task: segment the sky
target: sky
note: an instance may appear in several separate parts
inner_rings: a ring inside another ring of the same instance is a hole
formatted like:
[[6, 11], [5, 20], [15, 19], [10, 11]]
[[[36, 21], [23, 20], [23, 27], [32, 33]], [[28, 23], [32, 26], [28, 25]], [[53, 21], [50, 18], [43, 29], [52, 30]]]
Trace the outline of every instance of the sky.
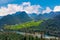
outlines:
[[55, 11], [60, 11], [60, 0], [0, 0], [0, 16], [2, 16], [10, 14], [14, 14], [16, 12], [20, 11], [24, 11], [29, 14], [36, 13], [37, 14], [42, 13], [40, 14], [48, 13], [52, 11], [57, 12]]

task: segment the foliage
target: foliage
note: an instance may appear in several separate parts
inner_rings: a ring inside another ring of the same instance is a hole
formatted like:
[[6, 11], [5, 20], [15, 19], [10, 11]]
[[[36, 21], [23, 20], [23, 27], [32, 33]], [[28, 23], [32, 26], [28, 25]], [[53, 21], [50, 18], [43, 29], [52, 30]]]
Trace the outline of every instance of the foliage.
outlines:
[[28, 28], [34, 26], [36, 27], [40, 25], [43, 21], [43, 20], [39, 21], [36, 21], [38, 22], [34, 21], [28, 22], [22, 24], [10, 25], [6, 25], [5, 24], [4, 29], [13, 30], [18, 30], [24, 28]]
[[16, 32], [0, 32], [0, 40], [40, 40], [40, 38], [31, 36], [32, 35], [26, 35], [26, 36], [19, 34], [14, 33]]

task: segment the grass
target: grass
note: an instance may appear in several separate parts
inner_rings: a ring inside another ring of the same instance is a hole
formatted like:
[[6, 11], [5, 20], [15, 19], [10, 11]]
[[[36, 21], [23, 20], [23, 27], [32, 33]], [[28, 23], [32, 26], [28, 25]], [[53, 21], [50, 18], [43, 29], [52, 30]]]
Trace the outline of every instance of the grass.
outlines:
[[6, 25], [5, 24], [4, 29], [13, 30], [18, 30], [24, 28], [26, 28], [34, 26], [36, 27], [40, 25], [43, 21], [43, 20], [39, 21], [36, 22], [34, 21], [24, 23], [22, 24], [10, 25]]

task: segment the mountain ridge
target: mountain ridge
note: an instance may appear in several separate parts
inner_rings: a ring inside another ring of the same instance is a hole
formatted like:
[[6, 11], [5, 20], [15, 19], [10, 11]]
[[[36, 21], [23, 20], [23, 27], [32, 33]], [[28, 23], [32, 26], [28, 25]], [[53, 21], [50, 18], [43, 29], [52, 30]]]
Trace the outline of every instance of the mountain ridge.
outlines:
[[26, 12], [16, 12], [15, 14], [11, 15], [4, 16], [1, 20], [0, 18], [0, 25], [2, 25], [6, 24], [11, 25], [22, 23], [27, 22], [32, 20], [27, 14]]

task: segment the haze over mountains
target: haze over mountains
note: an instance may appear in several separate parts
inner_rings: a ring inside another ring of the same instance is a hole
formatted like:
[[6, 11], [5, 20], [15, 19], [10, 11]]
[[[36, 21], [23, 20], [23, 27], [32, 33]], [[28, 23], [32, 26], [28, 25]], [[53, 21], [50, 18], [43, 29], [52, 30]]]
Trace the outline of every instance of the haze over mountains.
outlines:
[[24, 12], [16, 12], [15, 14], [3, 16], [4, 17], [0, 19], [0, 25], [2, 25], [6, 24], [11, 25], [18, 24], [31, 21], [34, 20], [36, 21], [41, 20], [49, 19], [54, 17], [60, 14], [60, 12], [53, 12], [42, 14], [36, 15], [38, 14], [33, 13], [31, 14], [27, 14], [27, 13], [23, 11]]
[[18, 24], [30, 21], [32, 21], [32, 19], [25, 13], [27, 12], [16, 12], [15, 14], [11, 15], [4, 16], [4, 17], [0, 19], [0, 25], [5, 25], [6, 24], [11, 25]]
[[[39, 17], [38, 21], [39, 20], [44, 20], [44, 22], [43, 22], [37, 27], [36, 26], [36, 30], [38, 28], [40, 31], [43, 31], [49, 35], [53, 36], [60, 37], [60, 12], [50, 12], [49, 14], [45, 13], [46, 14], [39, 14], [38, 18]], [[45, 21], [45, 19], [46, 19], [46, 20]]]
[[43, 27], [45, 31], [50, 33], [47, 34], [51, 35], [58, 36], [60, 37], [60, 14], [56, 16], [43, 22], [40, 26], [42, 26], [42, 29]]
[[43, 20], [52, 18], [58, 15], [60, 15], [60, 12], [53, 12], [53, 11], [49, 13], [39, 14], [39, 15], [32, 13], [34, 14], [30, 14], [30, 16], [36, 20]]
[[[60, 31], [60, 12], [50, 12], [51, 13], [39, 14], [38, 16], [36, 13], [28, 14], [26, 12], [23, 11], [23, 12], [21, 12], [20, 11], [15, 13], [15, 14], [12, 14], [12, 15], [7, 15], [2, 17], [2, 18], [0, 19], [0, 25], [1, 27], [5, 25], [16, 25], [16, 24], [21, 24], [24, 25], [22, 23], [26, 23], [24, 24], [25, 26], [27, 25], [25, 25], [27, 22], [30, 22], [33, 23], [33, 22], [30, 21], [35, 21], [35, 22], [38, 22], [40, 21], [43, 20], [43, 22], [42, 23], [40, 23], [40, 25], [38, 25], [37, 27], [33, 26], [32, 29], [36, 28], [43, 31], [50, 32], [49, 34], [51, 35], [59, 36], [60, 37], [59, 35], [60, 35], [59, 33], [60, 33], [59, 31]], [[51, 30], [53, 33], [51, 34]], [[55, 31], [57, 31], [57, 33]], [[34, 24], [31, 24], [34, 25]], [[19, 26], [19, 25], [18, 25]], [[8, 27], [8, 26], [7, 26]], [[9, 29], [9, 28], [8, 28]], [[55, 34], [56, 33], [56, 34]]]

